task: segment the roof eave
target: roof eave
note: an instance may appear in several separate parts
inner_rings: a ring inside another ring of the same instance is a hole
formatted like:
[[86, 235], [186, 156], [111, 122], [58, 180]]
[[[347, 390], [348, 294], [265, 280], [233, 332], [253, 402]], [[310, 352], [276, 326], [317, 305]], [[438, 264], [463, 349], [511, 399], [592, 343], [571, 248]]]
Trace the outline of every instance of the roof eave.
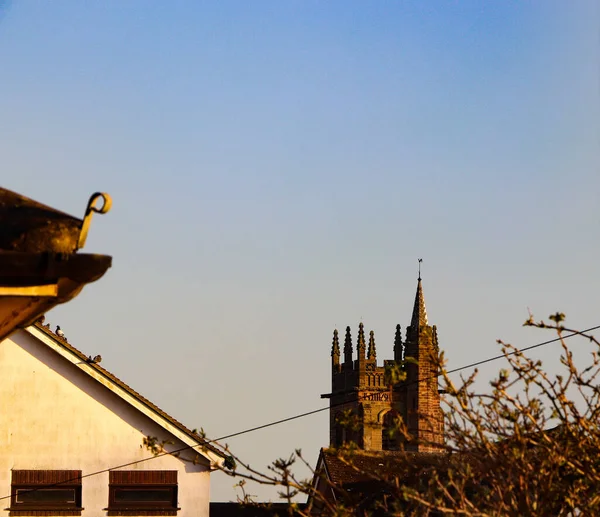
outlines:
[[[76, 254], [85, 244], [93, 213], [108, 213], [112, 202], [110, 196], [104, 193], [95, 193], [90, 197], [83, 220], [76, 218], [19, 194], [0, 187], [0, 341], [18, 328], [26, 327], [48, 310], [75, 297], [85, 285], [102, 277], [111, 264], [111, 257], [100, 255]], [[97, 206], [101, 201], [103, 206]]]
[[0, 341], [17, 329], [29, 326], [41, 315], [58, 305], [73, 299], [82, 290], [84, 286], [101, 278], [112, 264], [111, 256], [92, 254], [77, 254], [67, 255], [51, 253], [0, 252]]

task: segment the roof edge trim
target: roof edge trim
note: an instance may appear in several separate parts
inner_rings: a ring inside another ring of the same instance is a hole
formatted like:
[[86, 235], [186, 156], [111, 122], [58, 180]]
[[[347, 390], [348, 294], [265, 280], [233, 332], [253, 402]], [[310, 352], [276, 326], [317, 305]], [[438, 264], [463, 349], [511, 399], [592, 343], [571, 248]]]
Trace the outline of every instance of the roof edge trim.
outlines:
[[208, 445], [191, 434], [184, 431], [175, 425], [143, 401], [121, 386], [109, 377], [99, 368], [95, 364], [86, 362], [73, 351], [63, 346], [58, 340], [52, 337], [34, 325], [23, 329], [49, 347], [79, 369], [109, 389], [115, 394], [170, 433], [186, 445], [193, 449], [210, 461], [211, 465], [215, 464], [220, 465], [224, 462], [225, 457], [212, 450], [197, 450]]

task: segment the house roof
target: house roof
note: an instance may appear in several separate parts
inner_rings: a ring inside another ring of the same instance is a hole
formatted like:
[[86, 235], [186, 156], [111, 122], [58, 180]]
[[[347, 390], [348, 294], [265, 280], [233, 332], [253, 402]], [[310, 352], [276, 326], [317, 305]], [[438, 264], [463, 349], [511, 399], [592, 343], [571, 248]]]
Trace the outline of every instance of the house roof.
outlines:
[[[338, 501], [344, 505], [354, 508], [359, 513], [368, 512], [373, 515], [389, 515], [388, 511], [382, 511], [386, 504], [394, 501], [399, 502], [404, 507], [405, 503], [398, 499], [399, 485], [417, 487], [428, 478], [431, 472], [446, 468], [449, 463], [449, 455], [442, 453], [434, 453], [398, 451], [376, 451], [321, 449], [313, 480], [314, 493], [310, 494], [308, 505], [318, 515], [326, 501]], [[380, 508], [382, 502], [386, 503]]]
[[[252, 517], [283, 516], [289, 515], [290, 507], [288, 503], [281, 502], [277, 503], [253, 503], [245, 504], [238, 502], [211, 502], [209, 513], [211, 517]], [[298, 511], [293, 514], [305, 515], [306, 503], [299, 503], [297, 506]]]
[[375, 479], [387, 478], [394, 476], [408, 477], [428, 467], [439, 466], [447, 462], [447, 455], [440, 453], [396, 451], [364, 451], [360, 450], [344, 453], [330, 449], [321, 449], [320, 463], [323, 467], [329, 481], [339, 487], [369, 482]]
[[14, 251], [36, 253], [46, 252], [65, 253], [74, 253], [80, 233], [83, 221], [74, 217], [19, 194], [0, 187], [0, 224], [2, 228], [0, 235], [0, 248], [4, 251]]
[[[192, 448], [201, 447], [195, 451], [214, 461], [214, 455], [223, 460], [226, 455], [213, 446], [195, 431], [190, 429], [164, 411], [113, 374], [95, 362], [91, 362], [86, 355], [62, 338], [50, 330], [49, 325], [38, 322], [24, 330], [38, 338], [36, 331], [41, 332], [60, 348], [73, 356], [88, 367], [81, 370], [98, 380], [91, 372], [95, 372], [115, 385], [159, 418], [154, 420], [172, 433], [165, 423], [170, 425], [189, 439], [183, 441]], [[114, 392], [120, 395], [119, 391]]]

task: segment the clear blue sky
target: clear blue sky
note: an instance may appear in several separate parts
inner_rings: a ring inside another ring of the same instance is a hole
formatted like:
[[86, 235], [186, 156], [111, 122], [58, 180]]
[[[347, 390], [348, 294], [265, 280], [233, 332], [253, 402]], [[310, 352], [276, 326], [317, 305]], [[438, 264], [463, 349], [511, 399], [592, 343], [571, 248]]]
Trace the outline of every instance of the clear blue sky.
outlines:
[[[561, 309], [575, 327], [598, 325], [600, 184], [600, 8], [597, 2], [365, 1], [68, 1], [0, 1], [0, 148], [2, 185], [73, 214], [82, 215], [89, 194], [100, 189], [113, 195], [113, 211], [94, 220], [85, 251], [114, 255], [113, 269], [74, 301], [48, 315], [84, 353], [102, 354], [104, 365], [190, 427], [202, 427], [215, 437], [323, 406], [319, 395], [329, 390], [331, 330], [363, 322], [376, 333], [379, 358], [390, 358], [395, 324], [408, 325], [416, 282], [416, 258], [423, 257], [424, 289], [430, 321], [438, 325], [440, 341], [453, 367], [497, 353], [496, 337], [527, 345], [550, 336], [521, 329], [528, 308], [541, 317]], [[233, 449], [257, 467], [300, 446], [313, 463], [328, 440], [328, 416], [324, 413], [229, 441]], [[212, 500], [235, 499], [230, 478], [214, 475]], [[556, 362], [557, 347], [537, 351], [550, 367]], [[482, 369], [483, 380], [500, 365]], [[271, 493], [257, 488], [250, 491], [266, 498]]]

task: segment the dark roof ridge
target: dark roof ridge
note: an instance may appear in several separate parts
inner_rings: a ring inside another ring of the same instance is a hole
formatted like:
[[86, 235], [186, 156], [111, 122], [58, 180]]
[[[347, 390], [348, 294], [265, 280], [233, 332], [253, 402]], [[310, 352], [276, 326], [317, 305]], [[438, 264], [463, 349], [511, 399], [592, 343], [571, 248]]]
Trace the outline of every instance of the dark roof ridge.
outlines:
[[358, 455], [370, 457], [401, 456], [412, 456], [421, 455], [425, 456], [438, 455], [444, 455], [449, 453], [443, 450], [435, 451], [417, 451], [395, 450], [375, 450], [353, 449], [347, 449], [323, 448], [323, 453], [339, 456], [347, 456]]

